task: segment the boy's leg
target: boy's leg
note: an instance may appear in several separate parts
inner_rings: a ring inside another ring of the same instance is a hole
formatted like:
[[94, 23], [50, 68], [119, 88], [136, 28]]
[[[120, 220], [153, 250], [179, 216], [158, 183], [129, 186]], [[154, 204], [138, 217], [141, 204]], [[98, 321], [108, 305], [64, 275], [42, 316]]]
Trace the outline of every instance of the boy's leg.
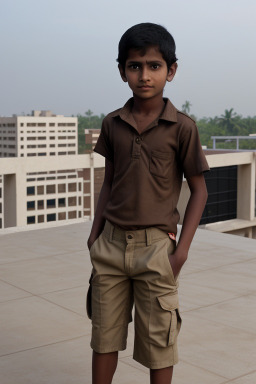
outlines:
[[126, 244], [124, 235], [120, 236], [115, 235], [114, 228], [111, 224], [107, 222], [103, 232], [93, 245], [90, 251], [91, 260], [93, 265], [92, 294], [92, 333], [91, 346], [93, 350], [92, 369], [93, 384], [110, 384], [116, 369], [118, 356], [118, 351], [126, 348], [128, 325], [131, 320], [131, 312], [133, 303], [132, 282], [124, 269], [124, 255]]
[[150, 384], [171, 384], [173, 371], [173, 366], [171, 367], [169, 367], [161, 369], [151, 369], [150, 372]]
[[111, 384], [117, 365], [118, 356], [118, 352], [116, 352], [100, 354], [93, 351], [92, 364], [92, 384]]

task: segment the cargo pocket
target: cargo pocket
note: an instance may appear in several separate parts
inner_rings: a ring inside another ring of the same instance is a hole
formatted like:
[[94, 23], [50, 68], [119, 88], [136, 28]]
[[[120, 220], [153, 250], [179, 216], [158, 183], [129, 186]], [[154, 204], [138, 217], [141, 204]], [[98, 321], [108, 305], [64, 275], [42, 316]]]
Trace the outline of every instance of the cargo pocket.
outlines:
[[171, 175], [171, 166], [174, 160], [175, 153], [169, 152], [152, 151], [151, 154], [150, 164], [149, 168], [152, 175], [162, 178], [168, 179]]
[[182, 322], [179, 311], [178, 295], [165, 295], [163, 296], [157, 297], [157, 299], [162, 309], [163, 310], [168, 312], [171, 314], [170, 319], [170, 323], [166, 326], [168, 326], [168, 329], [167, 346], [175, 344], [179, 332], [181, 327], [181, 322]]
[[156, 298], [156, 304], [159, 309], [153, 308], [150, 327], [150, 336], [151, 344], [157, 345], [159, 347], [165, 347], [170, 346], [176, 343], [177, 337], [181, 327], [181, 319], [180, 314], [178, 308], [178, 294], [171, 295], [167, 294]]

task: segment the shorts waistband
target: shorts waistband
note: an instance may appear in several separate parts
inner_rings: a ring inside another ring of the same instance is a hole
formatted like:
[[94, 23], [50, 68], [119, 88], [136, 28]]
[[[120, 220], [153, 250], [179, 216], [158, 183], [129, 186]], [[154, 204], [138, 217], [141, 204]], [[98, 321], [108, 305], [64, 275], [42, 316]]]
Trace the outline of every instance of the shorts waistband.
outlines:
[[168, 237], [168, 234], [161, 230], [157, 228], [153, 227], [137, 230], [124, 230], [114, 225], [108, 221], [106, 221], [105, 226], [103, 231], [105, 236], [111, 241], [115, 240], [118, 241], [130, 243], [144, 243], [148, 246], [157, 241]]

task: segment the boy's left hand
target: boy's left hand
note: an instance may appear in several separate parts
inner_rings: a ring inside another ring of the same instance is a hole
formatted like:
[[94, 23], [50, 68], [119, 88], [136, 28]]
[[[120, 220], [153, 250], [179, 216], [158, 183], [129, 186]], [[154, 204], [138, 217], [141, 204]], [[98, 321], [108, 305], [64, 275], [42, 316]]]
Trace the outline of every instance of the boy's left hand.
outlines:
[[176, 280], [176, 278], [180, 272], [180, 271], [188, 256], [188, 252], [182, 251], [177, 248], [175, 252], [172, 254], [167, 257], [169, 257], [169, 261], [171, 265], [174, 277]]

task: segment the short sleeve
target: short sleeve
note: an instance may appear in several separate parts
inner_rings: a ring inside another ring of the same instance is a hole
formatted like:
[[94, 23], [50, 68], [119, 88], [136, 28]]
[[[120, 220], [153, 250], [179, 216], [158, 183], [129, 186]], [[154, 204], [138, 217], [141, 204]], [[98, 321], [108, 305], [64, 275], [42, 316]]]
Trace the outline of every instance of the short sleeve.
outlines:
[[180, 137], [179, 150], [179, 157], [185, 178], [193, 176], [198, 175], [204, 172], [209, 171], [209, 167], [201, 145], [198, 131], [197, 127], [195, 123], [191, 121], [191, 122], [187, 127], [183, 127]]
[[95, 149], [94, 147], [94, 152], [98, 153], [106, 158], [112, 162], [113, 162], [114, 155], [113, 157], [113, 151], [109, 135], [109, 128], [104, 118], [102, 125], [101, 132], [96, 144]]

